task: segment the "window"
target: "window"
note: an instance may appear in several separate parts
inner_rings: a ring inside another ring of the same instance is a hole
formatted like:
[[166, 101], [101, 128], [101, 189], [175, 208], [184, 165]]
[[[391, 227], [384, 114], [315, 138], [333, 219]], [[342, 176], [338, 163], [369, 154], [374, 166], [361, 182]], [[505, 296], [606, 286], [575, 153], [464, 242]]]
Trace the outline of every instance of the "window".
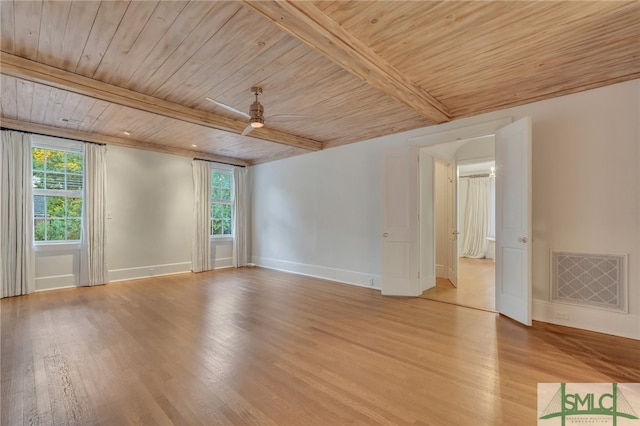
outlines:
[[233, 234], [232, 224], [234, 199], [233, 201], [233, 176], [231, 171], [219, 170], [213, 169], [211, 175], [211, 236], [222, 236], [231, 237]]
[[34, 241], [39, 242], [62, 241], [79, 241], [81, 236], [83, 195], [83, 157], [82, 148], [75, 148], [52, 146], [43, 146], [34, 144], [32, 151], [34, 223]]

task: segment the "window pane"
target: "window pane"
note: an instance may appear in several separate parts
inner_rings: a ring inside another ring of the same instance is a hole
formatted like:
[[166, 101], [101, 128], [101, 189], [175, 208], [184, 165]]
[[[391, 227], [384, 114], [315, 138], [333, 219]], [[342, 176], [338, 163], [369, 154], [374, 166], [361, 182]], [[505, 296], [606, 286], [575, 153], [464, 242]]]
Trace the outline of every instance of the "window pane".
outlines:
[[46, 198], [47, 214], [48, 217], [65, 217], [66, 215], [65, 201], [65, 197], [58, 197], [60, 196], [54, 197], [48, 196], [44, 198]]
[[222, 178], [223, 186], [226, 188], [231, 188], [231, 173], [229, 172], [222, 174]]
[[67, 240], [80, 240], [81, 228], [81, 220], [79, 219], [68, 219], [67, 222]]
[[45, 196], [37, 195], [35, 196], [34, 197], [34, 216], [37, 217], [45, 217], [46, 215], [46, 203]]
[[34, 171], [32, 180], [33, 184], [33, 188], [40, 189], [44, 189], [45, 187], [45, 179], [44, 172]]
[[79, 153], [75, 153], [69, 152], [67, 155], [67, 164], [66, 171], [70, 173], [76, 173], [80, 174], [83, 170], [83, 155]]
[[46, 173], [45, 189], [64, 189], [65, 183], [65, 175], [62, 173]]
[[231, 201], [231, 190], [227, 188], [223, 188], [220, 192], [220, 200]]
[[80, 218], [82, 214], [82, 199], [78, 197], [68, 197], [67, 200], [67, 211], [66, 216], [70, 218]]
[[66, 227], [64, 219], [53, 219], [49, 221], [47, 229], [47, 239], [51, 241], [53, 240], [58, 241], [66, 239]]
[[50, 171], [58, 171], [62, 172], [66, 171], [65, 160], [66, 152], [64, 151], [50, 150], [46, 150], [45, 161], [45, 170]]
[[221, 196], [221, 189], [217, 187], [213, 187], [212, 190], [212, 200], [218, 200], [222, 199]]
[[231, 227], [231, 220], [224, 220], [223, 223], [223, 234], [227, 235], [231, 235], [232, 234]]
[[80, 174], [68, 174], [67, 176], [66, 189], [69, 190], [81, 190], [83, 186], [83, 176]]
[[219, 220], [215, 219], [217, 220], [212, 220], [212, 228], [211, 235], [221, 235], [222, 233], [222, 220]]
[[33, 148], [32, 151], [32, 158], [33, 170], [44, 170], [45, 154], [46, 149], [40, 148]]
[[45, 241], [46, 239], [46, 230], [47, 220], [45, 219], [35, 219], [34, 224], [34, 237], [35, 241]]

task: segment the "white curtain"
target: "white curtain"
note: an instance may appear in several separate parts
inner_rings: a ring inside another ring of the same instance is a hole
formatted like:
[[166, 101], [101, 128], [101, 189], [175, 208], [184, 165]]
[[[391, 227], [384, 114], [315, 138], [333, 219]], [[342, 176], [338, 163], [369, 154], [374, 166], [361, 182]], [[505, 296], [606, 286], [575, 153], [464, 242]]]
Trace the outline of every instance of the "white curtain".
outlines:
[[84, 198], [81, 243], [81, 261], [80, 284], [90, 286], [108, 283], [108, 276], [106, 252], [106, 146], [87, 143], [84, 146]]
[[489, 209], [490, 187], [490, 182], [488, 177], [479, 177], [477, 178], [469, 178], [465, 211], [464, 218], [464, 237], [462, 253], [462, 257], [477, 258], [481, 258], [485, 257], [487, 246], [487, 240], [489, 225], [489, 219], [490, 213]]
[[233, 265], [236, 267], [246, 266], [248, 261], [249, 251], [249, 199], [247, 179], [248, 173], [247, 168], [241, 167], [234, 167], [234, 228], [233, 251], [232, 255], [233, 259]]
[[194, 230], [192, 242], [192, 272], [203, 272], [211, 269], [210, 227], [211, 225], [211, 168], [208, 162], [200, 160], [193, 160], [192, 165], [195, 201], [194, 208]]
[[31, 135], [12, 131], [1, 131], [0, 158], [0, 275], [2, 282], [0, 289], [0, 298], [27, 294], [35, 291], [35, 261], [33, 243], [33, 211]]

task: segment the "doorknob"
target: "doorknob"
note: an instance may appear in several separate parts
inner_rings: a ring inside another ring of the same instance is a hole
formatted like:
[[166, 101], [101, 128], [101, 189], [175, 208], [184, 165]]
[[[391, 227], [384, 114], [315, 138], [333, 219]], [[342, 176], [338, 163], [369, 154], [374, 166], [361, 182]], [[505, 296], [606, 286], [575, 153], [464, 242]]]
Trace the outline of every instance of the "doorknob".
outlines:
[[517, 240], [522, 243], [527, 243], [527, 238], [525, 237], [521, 237]]
[[383, 237], [388, 237], [389, 234], [385, 232], [383, 235]]

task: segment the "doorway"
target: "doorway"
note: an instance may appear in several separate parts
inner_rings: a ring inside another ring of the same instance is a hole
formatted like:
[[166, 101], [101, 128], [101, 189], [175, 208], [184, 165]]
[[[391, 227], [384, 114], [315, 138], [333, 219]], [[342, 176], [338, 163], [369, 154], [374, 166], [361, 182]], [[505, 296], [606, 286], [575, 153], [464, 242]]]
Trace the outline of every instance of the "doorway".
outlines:
[[[421, 297], [428, 299], [495, 312], [495, 165], [494, 152], [495, 148], [493, 136], [464, 141], [450, 142], [447, 150], [439, 147], [429, 152], [434, 158], [433, 188], [434, 200], [436, 252], [436, 273], [435, 286], [423, 292]], [[449, 152], [445, 159], [444, 152]]]
[[409, 139], [409, 144], [384, 149], [382, 156], [382, 266], [381, 293], [386, 296], [405, 296], [418, 297], [426, 290], [435, 285], [435, 230], [433, 192], [433, 172], [434, 156], [424, 151], [436, 147], [438, 142], [461, 141], [467, 135], [490, 134], [494, 142], [494, 153], [496, 164], [496, 248], [495, 299], [497, 312], [528, 326], [532, 325], [532, 285], [531, 266], [532, 262], [531, 237], [531, 173], [532, 125], [530, 117], [523, 117], [515, 121], [507, 118]]

